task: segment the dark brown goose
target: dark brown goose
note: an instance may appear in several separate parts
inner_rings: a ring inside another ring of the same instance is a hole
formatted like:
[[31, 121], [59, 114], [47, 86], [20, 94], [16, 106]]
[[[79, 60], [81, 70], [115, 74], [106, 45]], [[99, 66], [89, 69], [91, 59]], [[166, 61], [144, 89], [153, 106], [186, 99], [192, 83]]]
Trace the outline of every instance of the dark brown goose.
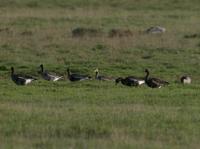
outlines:
[[63, 77], [64, 76], [59, 76], [52, 74], [47, 71], [44, 70], [44, 67], [42, 63], [40, 66], [41, 70], [39, 72], [43, 78], [44, 79], [48, 81], [55, 81], [53, 82], [57, 81]]
[[120, 77], [115, 80], [115, 81], [117, 85], [120, 81], [123, 85], [130, 86], [135, 86], [136, 87], [144, 83], [145, 83], [144, 79], [132, 76], [131, 76], [124, 78]]
[[37, 80], [37, 79], [31, 76], [18, 74], [15, 74], [14, 69], [14, 67], [11, 67], [11, 78], [15, 84], [20, 85], [26, 85], [31, 83], [32, 81]]
[[107, 81], [114, 81], [114, 78], [101, 75], [99, 75], [99, 70], [97, 69], [95, 69], [94, 73], [95, 71], [95, 78], [96, 80]]
[[68, 79], [73, 82], [76, 81], [90, 80], [91, 78], [91, 76], [87, 75], [78, 74], [72, 73], [71, 72], [69, 68], [67, 70]]
[[147, 85], [148, 86], [152, 88], [160, 88], [165, 85], [168, 85], [169, 83], [169, 82], [162, 80], [158, 78], [149, 78], [149, 70], [147, 69], [146, 68], [145, 73], [146, 71], [145, 82]]

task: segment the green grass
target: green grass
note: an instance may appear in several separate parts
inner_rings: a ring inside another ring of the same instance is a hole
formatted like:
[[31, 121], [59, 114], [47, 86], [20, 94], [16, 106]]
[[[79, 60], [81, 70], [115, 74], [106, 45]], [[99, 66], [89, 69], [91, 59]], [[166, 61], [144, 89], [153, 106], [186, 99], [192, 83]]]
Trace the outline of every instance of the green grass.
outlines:
[[[200, 130], [200, 84], [200, 62], [200, 43], [199, 38], [184, 39], [185, 35], [199, 34], [200, 1], [196, 0], [170, 0], [164, 1], [152, 0], [148, 2], [144, 0], [101, 1], [93, 0], [82, 1], [82, 0], [56, 1], [50, 0], [2, 0], [0, 6], [0, 85], [0, 148], [11, 149], [23, 149], [88, 148], [109, 148], [168, 149], [178, 149], [199, 148]], [[116, 86], [114, 82], [99, 82], [94, 80], [90, 81], [72, 83], [65, 79], [55, 83], [42, 80], [37, 72], [41, 63], [49, 70], [66, 76], [66, 70], [69, 66], [73, 71], [94, 75], [95, 68], [99, 68], [101, 74], [115, 77], [132, 75], [144, 76], [144, 69], [149, 68], [152, 75], [169, 81], [170, 85], [160, 89], [153, 89], [143, 86], [136, 88], [131, 88], [121, 85]], [[27, 86], [16, 86], [10, 78], [10, 66], [15, 66], [17, 72], [32, 74], [40, 79]], [[99, 29], [103, 32], [102, 36], [77, 38], [72, 37], [71, 31], [78, 27]], [[108, 37], [108, 33], [112, 28], [129, 29], [133, 32], [133, 37], [112, 38]], [[142, 33], [147, 27], [158, 25], [166, 27], [166, 33], [161, 35], [148, 35]], [[188, 74], [192, 77], [192, 85], [183, 85], [178, 82], [181, 75]]]

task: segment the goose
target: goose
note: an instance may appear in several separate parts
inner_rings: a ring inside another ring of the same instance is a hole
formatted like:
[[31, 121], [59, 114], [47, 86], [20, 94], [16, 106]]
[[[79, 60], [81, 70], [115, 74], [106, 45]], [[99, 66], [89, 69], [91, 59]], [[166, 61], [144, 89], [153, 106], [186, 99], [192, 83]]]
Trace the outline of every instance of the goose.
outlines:
[[117, 85], [120, 81], [123, 85], [130, 86], [136, 86], [136, 87], [145, 83], [144, 79], [132, 76], [129, 76], [125, 78], [120, 77], [115, 80], [116, 84]]
[[20, 85], [26, 85], [31, 83], [33, 81], [38, 79], [32, 77], [32, 76], [25, 75], [15, 74], [14, 69], [14, 67], [11, 67], [11, 78], [15, 84]]
[[68, 79], [73, 82], [76, 81], [80, 81], [87, 80], [91, 79], [91, 76], [87, 75], [83, 75], [79, 74], [71, 73], [70, 69], [68, 67], [67, 71]]
[[43, 78], [44, 79], [48, 81], [55, 81], [53, 82], [60, 80], [62, 77], [63, 79], [63, 76], [59, 76], [55, 75], [52, 74], [47, 71], [44, 70], [44, 68], [43, 64], [40, 65], [41, 71], [39, 72]]
[[105, 76], [99, 75], [99, 70], [97, 69], [99, 68], [95, 69], [94, 73], [95, 71], [95, 78], [96, 80], [109, 81], [113, 81], [115, 79], [111, 77], [107, 77]]
[[154, 26], [149, 28], [146, 30], [146, 33], [157, 34], [163, 33], [167, 31], [166, 30], [164, 27], [158, 26]]
[[192, 82], [191, 77], [185, 75], [180, 78], [181, 83], [186, 84], [191, 84], [191, 80]]
[[148, 86], [152, 88], [160, 88], [164, 85], [168, 85], [169, 83], [169, 82], [162, 80], [158, 78], [149, 78], [149, 70], [147, 69], [145, 69], [146, 74], [145, 78], [145, 82], [147, 85]]

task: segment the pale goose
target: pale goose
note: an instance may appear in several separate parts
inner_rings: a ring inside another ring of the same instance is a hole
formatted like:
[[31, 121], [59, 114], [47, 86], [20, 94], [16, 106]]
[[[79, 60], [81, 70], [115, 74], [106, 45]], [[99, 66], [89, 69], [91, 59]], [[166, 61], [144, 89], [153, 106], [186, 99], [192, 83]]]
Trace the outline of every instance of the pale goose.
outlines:
[[63, 79], [63, 76], [59, 76], [52, 74], [47, 71], [44, 70], [44, 67], [42, 63], [40, 66], [41, 69], [39, 73], [40, 73], [43, 78], [44, 79], [48, 81], [55, 81], [53, 82], [60, 80], [62, 77]]

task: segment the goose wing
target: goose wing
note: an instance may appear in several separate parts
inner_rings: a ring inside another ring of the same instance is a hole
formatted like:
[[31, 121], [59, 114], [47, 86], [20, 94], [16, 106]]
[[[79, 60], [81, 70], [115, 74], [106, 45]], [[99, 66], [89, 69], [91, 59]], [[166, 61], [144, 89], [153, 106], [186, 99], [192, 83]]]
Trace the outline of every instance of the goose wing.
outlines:
[[62, 78], [64, 76], [58, 76], [52, 73], [50, 73], [46, 71], [43, 73], [43, 75], [44, 79], [48, 80], [51, 81], [49, 80], [56, 81]]
[[103, 76], [98, 76], [97, 78], [98, 80], [109, 81], [114, 81], [115, 79], [111, 77]]
[[128, 86], [138, 86], [138, 81], [135, 79], [131, 77], [126, 77], [126, 78], [122, 80], [122, 84], [124, 84]]
[[70, 80], [72, 81], [76, 81], [87, 80], [91, 78], [91, 77], [87, 75], [75, 74], [74, 73], [70, 75]]
[[138, 82], [139, 81], [135, 78], [130, 77], [128, 78], [127, 79], [134, 82]]
[[29, 79], [36, 80], [38, 79], [34, 77], [29, 75], [22, 75], [18, 77], [20, 77], [24, 78], [25, 79]]
[[165, 85], [169, 84], [169, 82], [156, 78], [151, 78], [152, 83], [159, 85]]
[[17, 74], [12, 76], [12, 80], [18, 85], [25, 85], [30, 83], [35, 79], [27, 78], [26, 78], [20, 75]]
[[161, 86], [161, 85], [156, 78], [151, 78], [150, 80], [152, 85], [157, 87]]
[[18, 85], [25, 85], [26, 80], [22, 77], [20, 77], [17, 75], [15, 76], [13, 76], [13, 81]]
[[146, 81], [142, 78], [133, 76], [130, 76], [126, 78], [130, 79], [128, 80], [138, 83], [138, 85], [144, 84], [145, 82]]
[[51, 80], [56, 81], [62, 78], [64, 76], [58, 76], [50, 74], [47, 74], [50, 79]]
[[33, 77], [28, 75], [19, 74], [15, 74], [14, 73], [13, 78], [17, 79], [26, 80], [28, 79], [37, 80], [37, 79]]
[[166, 85], [170, 83], [164, 80], [162, 80], [158, 78], [152, 78], [153, 82], [157, 83], [161, 85]]
[[16, 79], [20, 81], [26, 81], [26, 79], [25, 78], [21, 76], [17, 76], [17, 78]]
[[34, 78], [30, 78], [18, 77], [18, 81], [20, 82], [24, 82], [22, 83], [25, 84], [25, 85], [30, 83], [34, 80], [36, 80]]

